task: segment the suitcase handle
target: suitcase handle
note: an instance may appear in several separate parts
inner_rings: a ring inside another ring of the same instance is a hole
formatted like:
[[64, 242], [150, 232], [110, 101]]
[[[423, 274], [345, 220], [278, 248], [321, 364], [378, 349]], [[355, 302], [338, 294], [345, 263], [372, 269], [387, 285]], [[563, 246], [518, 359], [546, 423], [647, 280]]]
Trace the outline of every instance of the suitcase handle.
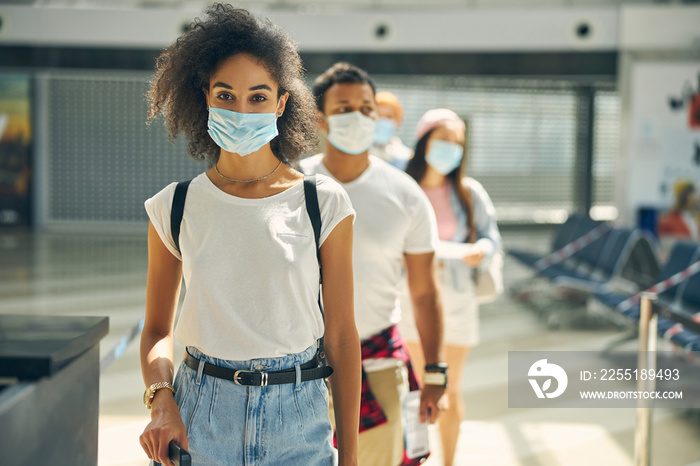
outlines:
[[[174, 462], [175, 466], [191, 466], [191, 456], [188, 451], [182, 448], [173, 440], [169, 445], [169, 458]], [[154, 466], [162, 466], [162, 463], [154, 462]]]

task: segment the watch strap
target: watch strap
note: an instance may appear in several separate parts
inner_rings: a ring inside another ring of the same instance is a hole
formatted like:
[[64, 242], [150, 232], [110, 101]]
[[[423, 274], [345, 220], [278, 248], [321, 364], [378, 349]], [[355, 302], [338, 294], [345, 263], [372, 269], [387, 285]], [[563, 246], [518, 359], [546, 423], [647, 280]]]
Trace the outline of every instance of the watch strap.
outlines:
[[429, 364], [425, 366], [425, 371], [438, 371], [444, 373], [446, 373], [448, 368], [448, 364], [446, 363], [438, 363], [434, 364]]
[[168, 382], [158, 382], [149, 386], [146, 390], [144, 394], [144, 403], [146, 407], [150, 410], [153, 399], [158, 390], [165, 389], [170, 389], [175, 396], [176, 392], [172, 384]]

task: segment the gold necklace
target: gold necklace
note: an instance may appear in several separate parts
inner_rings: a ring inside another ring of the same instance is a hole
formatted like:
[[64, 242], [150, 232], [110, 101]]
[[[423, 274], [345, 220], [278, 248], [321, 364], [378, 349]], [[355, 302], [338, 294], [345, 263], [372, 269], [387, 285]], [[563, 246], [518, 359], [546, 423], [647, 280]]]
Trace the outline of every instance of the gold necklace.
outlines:
[[266, 175], [262, 177], [253, 179], [245, 180], [240, 180], [231, 178], [224, 175], [218, 170], [218, 161], [215, 167], [215, 169], [218, 175], [225, 179], [233, 182], [242, 183], [247, 183], [264, 180], [276, 172], [281, 165], [282, 161], [280, 161], [273, 171]]

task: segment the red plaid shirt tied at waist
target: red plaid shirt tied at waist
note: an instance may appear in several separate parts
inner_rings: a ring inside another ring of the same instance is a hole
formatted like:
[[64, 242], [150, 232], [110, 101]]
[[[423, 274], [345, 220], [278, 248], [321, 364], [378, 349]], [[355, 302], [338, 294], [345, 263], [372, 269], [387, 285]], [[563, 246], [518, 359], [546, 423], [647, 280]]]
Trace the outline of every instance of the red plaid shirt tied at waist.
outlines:
[[[405, 362], [408, 373], [408, 379], [410, 391], [420, 390], [419, 385], [410, 361], [409, 355], [405, 347], [404, 342], [398, 330], [398, 326], [394, 325], [363, 341], [361, 345], [362, 360], [386, 358], [394, 358]], [[362, 387], [360, 413], [360, 433], [369, 429], [383, 424], [387, 422], [386, 416], [373, 394], [363, 367], [362, 372]], [[413, 466], [424, 462], [428, 455], [422, 458], [408, 459], [404, 451], [404, 460], [401, 466]]]

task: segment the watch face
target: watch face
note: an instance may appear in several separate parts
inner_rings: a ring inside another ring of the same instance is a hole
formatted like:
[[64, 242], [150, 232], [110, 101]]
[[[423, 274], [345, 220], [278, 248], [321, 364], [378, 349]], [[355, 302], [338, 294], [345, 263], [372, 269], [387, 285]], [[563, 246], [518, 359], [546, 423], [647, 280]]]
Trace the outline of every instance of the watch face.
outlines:
[[423, 379], [424, 384], [429, 385], [436, 385], [446, 387], [447, 383], [447, 377], [446, 373], [440, 372], [425, 372]]

